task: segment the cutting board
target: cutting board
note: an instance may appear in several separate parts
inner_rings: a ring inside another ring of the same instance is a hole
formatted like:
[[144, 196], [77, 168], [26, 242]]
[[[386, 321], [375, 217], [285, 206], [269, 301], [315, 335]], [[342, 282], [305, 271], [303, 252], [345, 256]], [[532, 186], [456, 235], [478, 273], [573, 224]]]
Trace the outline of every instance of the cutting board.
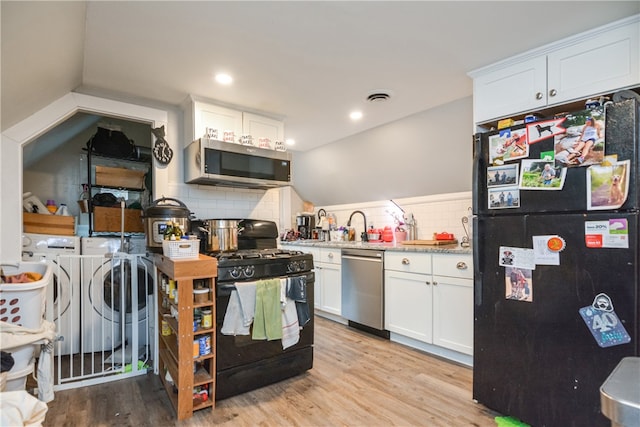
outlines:
[[457, 239], [453, 239], [449, 240], [408, 240], [401, 242], [404, 245], [425, 245], [432, 246], [447, 245], [456, 244], [458, 243]]

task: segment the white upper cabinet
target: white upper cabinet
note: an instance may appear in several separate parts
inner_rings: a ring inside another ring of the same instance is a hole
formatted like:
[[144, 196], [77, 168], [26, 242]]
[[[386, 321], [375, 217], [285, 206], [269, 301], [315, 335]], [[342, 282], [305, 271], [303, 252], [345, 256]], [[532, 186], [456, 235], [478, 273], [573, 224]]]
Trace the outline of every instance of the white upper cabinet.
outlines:
[[547, 100], [546, 96], [547, 76], [546, 57], [539, 57], [504, 68], [495, 71], [488, 74], [481, 75], [474, 79], [474, 92], [473, 96], [474, 108], [474, 119], [477, 123], [522, 111], [533, 110], [546, 106]]
[[472, 72], [468, 74], [474, 79], [474, 122], [480, 123], [568, 102], [640, 84], [640, 14], [601, 28], [579, 35]]
[[563, 48], [549, 54], [547, 62], [548, 78], [547, 94], [549, 103], [559, 103], [638, 84], [640, 80], [640, 22], [635, 24], [613, 29], [578, 43], [573, 46]]
[[260, 146], [263, 144], [271, 145], [271, 147], [261, 147], [264, 148], [274, 148], [275, 141], [284, 142], [284, 122], [255, 114], [244, 112], [242, 118], [243, 133], [246, 135], [251, 135], [255, 145]]
[[206, 135], [208, 129], [216, 129], [218, 132], [218, 139], [223, 141], [223, 132], [233, 132], [236, 139], [240, 137], [242, 133], [242, 112], [212, 104], [196, 101], [189, 100], [184, 109], [185, 113], [185, 138], [187, 144]]
[[207, 134], [207, 129], [215, 129], [218, 133], [218, 137], [213, 139], [223, 140], [224, 132], [234, 132], [234, 139], [239, 138], [243, 132], [242, 125], [242, 112], [214, 105], [200, 103], [196, 103], [194, 131], [195, 134], [193, 139], [199, 138]]
[[256, 114], [233, 109], [193, 99], [189, 97], [183, 106], [185, 117], [185, 138], [187, 143], [207, 135], [208, 130], [217, 130], [217, 137], [212, 138], [223, 141], [227, 138], [233, 138], [233, 142], [238, 143], [243, 135], [252, 135], [253, 145], [263, 148], [275, 149], [275, 141], [284, 142], [284, 125], [283, 121], [278, 120]]

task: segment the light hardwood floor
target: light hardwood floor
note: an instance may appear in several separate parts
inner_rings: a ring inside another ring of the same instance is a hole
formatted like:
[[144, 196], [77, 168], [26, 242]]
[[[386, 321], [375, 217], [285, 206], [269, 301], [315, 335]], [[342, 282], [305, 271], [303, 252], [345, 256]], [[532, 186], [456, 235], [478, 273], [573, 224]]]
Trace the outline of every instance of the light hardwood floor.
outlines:
[[210, 426], [214, 425], [239, 426], [495, 426], [495, 413], [473, 402], [471, 397], [472, 373], [470, 369], [316, 316], [316, 330], [313, 369], [300, 376], [257, 390], [217, 402], [216, 408], [198, 411], [188, 420], [177, 422], [170, 402], [157, 377], [153, 374], [91, 387], [56, 392], [55, 400], [50, 403], [44, 427], [71, 426]]

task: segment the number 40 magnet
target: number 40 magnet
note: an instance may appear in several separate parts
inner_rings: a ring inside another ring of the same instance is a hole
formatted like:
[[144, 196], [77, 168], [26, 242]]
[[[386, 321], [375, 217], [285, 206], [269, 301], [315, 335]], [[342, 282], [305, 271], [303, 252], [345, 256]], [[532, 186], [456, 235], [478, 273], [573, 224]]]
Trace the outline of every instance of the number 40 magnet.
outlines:
[[601, 293], [596, 296], [592, 305], [579, 309], [580, 314], [599, 346], [604, 348], [628, 343], [631, 339], [627, 332], [614, 311], [612, 302], [609, 296], [603, 293]]

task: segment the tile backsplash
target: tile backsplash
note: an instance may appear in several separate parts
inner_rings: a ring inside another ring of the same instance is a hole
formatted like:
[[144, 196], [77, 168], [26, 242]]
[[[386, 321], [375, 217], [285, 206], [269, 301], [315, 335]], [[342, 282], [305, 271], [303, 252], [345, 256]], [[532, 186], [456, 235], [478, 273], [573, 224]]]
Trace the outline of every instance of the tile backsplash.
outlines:
[[[472, 196], [471, 192], [461, 192], [429, 196], [407, 198], [381, 201], [318, 207], [336, 215], [337, 226], [346, 226], [350, 215], [355, 210], [361, 210], [366, 214], [368, 227], [372, 225], [376, 228], [383, 228], [387, 226], [395, 227], [394, 215], [399, 218], [403, 217], [400, 208], [408, 215], [412, 213], [417, 222], [417, 239], [433, 239], [433, 233], [446, 231], [454, 234], [459, 241], [466, 235], [461, 219], [468, 216], [471, 210]], [[356, 235], [359, 236], [364, 226], [361, 215], [354, 215], [351, 223], [356, 229]], [[400, 206], [399, 209], [393, 202]]]
[[280, 197], [277, 189], [263, 190], [241, 189], [203, 185], [183, 184], [174, 184], [169, 186], [170, 192], [188, 206], [197, 219], [234, 219], [247, 218], [269, 220], [279, 223], [280, 213]]

